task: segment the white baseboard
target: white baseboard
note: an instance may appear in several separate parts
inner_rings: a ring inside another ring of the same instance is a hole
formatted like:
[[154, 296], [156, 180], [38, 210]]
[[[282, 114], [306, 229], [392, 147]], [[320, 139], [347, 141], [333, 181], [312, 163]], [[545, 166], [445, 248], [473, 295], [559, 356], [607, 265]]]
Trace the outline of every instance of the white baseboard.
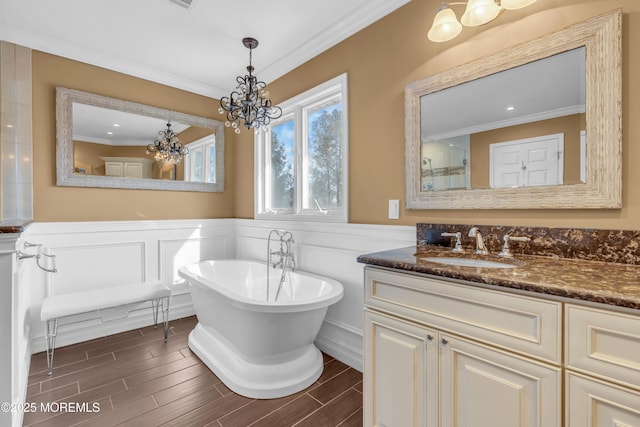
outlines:
[[340, 361], [361, 372], [363, 369], [363, 339], [362, 332], [341, 323], [326, 318], [315, 341], [316, 346], [322, 351]]

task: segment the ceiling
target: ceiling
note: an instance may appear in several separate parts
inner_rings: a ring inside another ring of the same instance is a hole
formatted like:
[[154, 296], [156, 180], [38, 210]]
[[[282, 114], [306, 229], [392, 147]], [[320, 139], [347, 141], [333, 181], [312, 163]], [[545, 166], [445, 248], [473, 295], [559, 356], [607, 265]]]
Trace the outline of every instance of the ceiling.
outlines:
[[242, 2], [205, 0], [192, 0], [188, 9], [166, 0], [0, 0], [0, 39], [38, 50], [124, 73], [196, 93], [217, 98], [227, 95], [235, 86], [235, 76], [246, 73], [249, 51], [242, 45], [241, 38], [250, 36], [259, 40], [259, 46], [253, 51], [253, 63], [258, 77], [268, 83], [279, 77], [410, 1], [406, 0], [328, 0], [316, 1], [286, 0], [246, 0]]
[[436, 92], [430, 94], [421, 98], [421, 133], [423, 141], [445, 139], [510, 126], [586, 112], [586, 49], [581, 47], [558, 54]]

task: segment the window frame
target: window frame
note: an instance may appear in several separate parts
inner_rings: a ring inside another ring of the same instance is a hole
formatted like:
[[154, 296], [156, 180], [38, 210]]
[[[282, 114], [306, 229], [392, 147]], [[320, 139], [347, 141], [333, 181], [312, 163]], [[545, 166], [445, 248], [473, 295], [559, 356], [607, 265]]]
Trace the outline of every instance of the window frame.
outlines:
[[[214, 165], [215, 179], [218, 180], [218, 154], [217, 139], [215, 134], [211, 134], [185, 145], [185, 147], [189, 149], [189, 155], [185, 156], [184, 161], [184, 180], [191, 182], [198, 182], [216, 184], [216, 182], [212, 182], [208, 180], [210, 178], [208, 165], [213, 161]], [[202, 149], [202, 158], [201, 169], [204, 180], [196, 181], [193, 176], [195, 170], [194, 164], [195, 156], [195, 151]], [[212, 159], [210, 152], [209, 146], [214, 145], [215, 155]]]
[[[269, 127], [265, 130], [256, 130], [254, 137], [254, 180], [255, 184], [254, 213], [254, 219], [269, 219], [338, 222], [348, 222], [348, 187], [349, 175], [348, 166], [349, 162], [348, 83], [347, 74], [344, 73], [279, 104], [283, 112], [281, 118], [271, 122]], [[318, 105], [329, 101], [335, 98], [340, 98], [342, 119], [342, 137], [341, 141], [342, 165], [342, 205], [340, 209], [331, 209], [320, 206], [326, 213], [321, 212], [317, 207], [311, 206], [304, 208], [303, 198], [306, 190], [303, 185], [308, 181], [308, 158], [306, 154], [308, 147], [308, 118], [305, 111]], [[294, 184], [293, 209], [271, 209], [266, 206], [269, 192], [267, 171], [270, 175], [270, 154], [271, 128], [291, 119], [292, 116], [294, 121], [294, 159], [293, 166]]]

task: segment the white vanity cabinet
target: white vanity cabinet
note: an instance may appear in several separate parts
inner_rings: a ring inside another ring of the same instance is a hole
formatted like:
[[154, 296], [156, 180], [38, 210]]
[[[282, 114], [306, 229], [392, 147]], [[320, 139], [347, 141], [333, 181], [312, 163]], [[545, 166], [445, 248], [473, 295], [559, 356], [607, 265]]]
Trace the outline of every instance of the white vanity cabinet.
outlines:
[[364, 415], [364, 426], [438, 426], [439, 391], [437, 331], [365, 309], [365, 342], [364, 377], [365, 386], [369, 393], [365, 394], [365, 407], [367, 411]]
[[[467, 286], [431, 278], [392, 272], [367, 266], [365, 271], [364, 382], [364, 425], [381, 427], [438, 426], [480, 426], [496, 427], [539, 426], [552, 427], [561, 425], [562, 378], [560, 363], [561, 303]], [[524, 355], [535, 353], [538, 359]]]
[[566, 427], [579, 427], [640, 426], [640, 317], [628, 314], [570, 304], [565, 304], [566, 351], [566, 370], [565, 377], [567, 417]]

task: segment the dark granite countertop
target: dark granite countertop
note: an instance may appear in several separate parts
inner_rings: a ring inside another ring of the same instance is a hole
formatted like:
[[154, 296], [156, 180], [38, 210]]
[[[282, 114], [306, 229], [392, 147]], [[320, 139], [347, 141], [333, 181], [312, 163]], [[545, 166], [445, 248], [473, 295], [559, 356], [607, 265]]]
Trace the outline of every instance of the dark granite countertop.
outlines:
[[33, 221], [30, 220], [10, 220], [6, 221], [0, 221], [0, 234], [18, 234], [24, 232], [25, 228]]
[[358, 262], [371, 265], [456, 279], [501, 287], [524, 290], [544, 294], [557, 296], [636, 309], [640, 309], [640, 266], [627, 264], [556, 257], [531, 255], [516, 255], [514, 259], [519, 265], [515, 268], [488, 268], [449, 266], [420, 259], [423, 255], [434, 256], [477, 258], [499, 262], [514, 262], [494, 255], [476, 255], [470, 252], [460, 255], [451, 252], [451, 248], [432, 245], [419, 245], [358, 256]]

